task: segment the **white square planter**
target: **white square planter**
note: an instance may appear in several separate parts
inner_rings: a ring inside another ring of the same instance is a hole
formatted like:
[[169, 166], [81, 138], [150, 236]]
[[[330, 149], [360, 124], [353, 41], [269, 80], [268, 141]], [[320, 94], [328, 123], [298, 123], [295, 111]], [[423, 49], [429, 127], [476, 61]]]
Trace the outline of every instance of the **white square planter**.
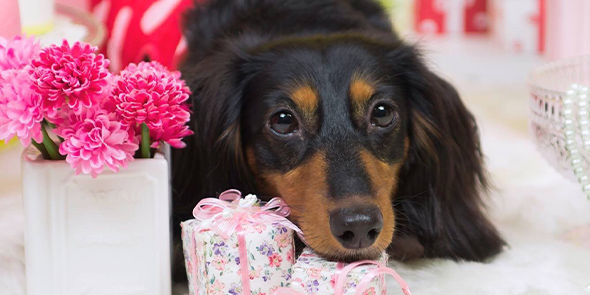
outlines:
[[25, 242], [27, 295], [171, 295], [170, 262], [170, 197], [168, 163], [161, 154], [152, 159], [136, 159], [118, 173], [104, 172], [95, 179], [87, 175], [75, 175], [74, 170], [64, 161], [43, 161], [32, 147], [24, 151], [22, 158], [23, 191], [25, 214]]

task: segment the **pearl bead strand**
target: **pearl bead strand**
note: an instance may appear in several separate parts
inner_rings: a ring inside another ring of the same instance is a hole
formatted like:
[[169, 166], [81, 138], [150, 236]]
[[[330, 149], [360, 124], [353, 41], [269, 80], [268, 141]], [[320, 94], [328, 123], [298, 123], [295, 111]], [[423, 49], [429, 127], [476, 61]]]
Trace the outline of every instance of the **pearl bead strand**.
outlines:
[[[589, 91], [588, 87], [575, 84], [566, 92], [566, 96], [563, 102], [563, 107], [564, 127], [566, 139], [566, 150], [567, 150], [571, 166], [575, 175], [579, 182], [586, 197], [590, 199], [590, 180], [586, 160], [582, 153], [586, 155], [590, 155], [590, 114]], [[578, 139], [579, 137], [581, 140], [581, 147]], [[574, 112], [577, 105], [577, 113]]]

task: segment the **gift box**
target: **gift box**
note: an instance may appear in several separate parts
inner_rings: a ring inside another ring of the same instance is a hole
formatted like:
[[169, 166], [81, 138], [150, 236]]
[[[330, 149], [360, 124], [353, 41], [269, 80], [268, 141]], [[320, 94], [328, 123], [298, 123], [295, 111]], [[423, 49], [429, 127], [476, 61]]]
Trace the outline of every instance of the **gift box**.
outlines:
[[260, 205], [260, 201], [254, 196], [250, 195], [243, 199], [238, 191], [228, 191], [220, 195], [220, 199], [206, 199], [200, 202], [194, 210], [195, 219], [182, 223], [182, 235], [185, 263], [189, 281], [189, 291], [190, 295], [269, 294], [280, 287], [289, 287], [294, 261], [294, 240], [293, 231], [298, 229], [285, 218], [290, 212], [280, 198], [275, 198], [265, 205]]
[[384, 295], [391, 294], [387, 292], [384, 276], [385, 274], [392, 275], [398, 282], [402, 288], [403, 292], [407, 295], [411, 294], [408, 286], [396, 272], [386, 267], [388, 258], [386, 253], [377, 261], [362, 261], [350, 264], [338, 262], [331, 262], [323, 259], [307, 247], [297, 260], [296, 264], [293, 266], [291, 288], [294, 292], [284, 292], [278, 294], [325, 295], [345, 295], [352, 294], [375, 295], [380, 294]]
[[545, 50], [546, 7], [546, 0], [492, 0], [491, 5], [491, 11], [493, 27], [492, 28], [494, 38], [501, 48], [507, 51], [521, 53], [521, 52], [538, 53], [543, 53]]
[[435, 34], [458, 33], [488, 33], [490, 24], [488, 9], [488, 0], [417, 0], [415, 4], [415, 30], [420, 33]]

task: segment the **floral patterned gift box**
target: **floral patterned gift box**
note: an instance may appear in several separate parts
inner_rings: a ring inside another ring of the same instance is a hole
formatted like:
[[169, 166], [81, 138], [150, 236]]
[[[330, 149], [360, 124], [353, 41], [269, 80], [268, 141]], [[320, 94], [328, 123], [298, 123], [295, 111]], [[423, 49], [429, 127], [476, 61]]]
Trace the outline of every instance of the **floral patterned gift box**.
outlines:
[[411, 294], [407, 285], [395, 271], [386, 267], [388, 258], [386, 253], [377, 261], [362, 261], [351, 264], [327, 261], [318, 256], [311, 249], [306, 248], [297, 260], [296, 264], [294, 265], [291, 283], [291, 289], [297, 292], [285, 292], [276, 294], [291, 294], [312, 295], [332, 295], [336, 294], [347, 295], [361, 294], [364, 295], [386, 295], [390, 293], [386, 289], [384, 274], [392, 275], [401, 286], [404, 294], [408, 295]]
[[189, 282], [189, 291], [191, 295], [201, 295], [252, 294], [257, 295], [270, 294], [276, 289], [289, 286], [294, 258], [294, 247], [293, 230], [299, 230], [285, 218], [290, 212], [281, 199], [275, 198], [265, 205], [260, 207], [259, 200], [251, 194], [242, 200], [238, 191], [232, 190], [221, 194], [219, 199], [204, 199], [195, 209], [195, 219], [182, 223], [182, 235], [185, 261]]

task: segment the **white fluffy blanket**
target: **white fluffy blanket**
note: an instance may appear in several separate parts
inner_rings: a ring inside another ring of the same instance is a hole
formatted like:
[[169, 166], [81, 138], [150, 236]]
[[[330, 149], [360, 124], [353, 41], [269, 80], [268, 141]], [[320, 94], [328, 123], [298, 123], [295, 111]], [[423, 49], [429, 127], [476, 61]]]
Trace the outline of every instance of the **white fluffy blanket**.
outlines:
[[[460, 294], [537, 295], [551, 294], [590, 295], [590, 202], [583, 197], [578, 186], [554, 172], [539, 155], [526, 132], [526, 102], [527, 96], [523, 73], [527, 72], [534, 61], [519, 58], [494, 60], [494, 56], [486, 55], [485, 59], [469, 60], [468, 55], [459, 50], [442, 46], [438, 49], [444, 53], [433, 56], [440, 66], [455, 80], [468, 104], [480, 120], [483, 138], [483, 146], [488, 158], [488, 167], [497, 188], [490, 196], [490, 214], [510, 245], [505, 252], [487, 263], [459, 263], [442, 260], [425, 260], [409, 264], [393, 263], [393, 267], [406, 279], [415, 294]], [[24, 295], [23, 234], [22, 230], [23, 220], [18, 173], [18, 151], [0, 152], [0, 295]], [[388, 294], [402, 294], [391, 281]], [[483, 43], [477, 50], [485, 54], [487, 46]], [[511, 71], [504, 73], [505, 69], [499, 69], [503, 64]], [[177, 293], [182, 294], [182, 288], [177, 288]]]
[[516, 136], [511, 136], [509, 131], [488, 127], [484, 137], [484, 143], [496, 183], [500, 189], [492, 194], [492, 216], [510, 245], [505, 252], [486, 264], [465, 262], [461, 263], [439, 260], [428, 260], [405, 265], [396, 263], [394, 267], [407, 280], [415, 294], [476, 294], [480, 295], [495, 294], [543, 295], [547, 294], [590, 294], [590, 225], [590, 203], [584, 198], [576, 184], [562, 178], [543, 162], [528, 139]]

